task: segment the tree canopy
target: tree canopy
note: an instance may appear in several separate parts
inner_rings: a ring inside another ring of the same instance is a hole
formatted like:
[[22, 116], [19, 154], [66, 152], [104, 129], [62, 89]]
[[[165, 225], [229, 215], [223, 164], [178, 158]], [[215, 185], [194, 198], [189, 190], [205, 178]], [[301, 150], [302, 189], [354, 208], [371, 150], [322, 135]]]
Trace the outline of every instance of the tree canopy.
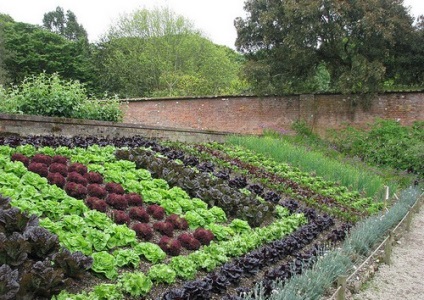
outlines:
[[112, 26], [98, 48], [96, 65], [99, 66], [100, 82], [102, 86], [127, 97], [148, 96], [172, 96], [209, 95], [231, 93], [243, 86], [238, 76], [240, 65], [239, 61], [233, 59], [237, 54], [228, 55], [233, 50], [218, 46], [207, 39], [197, 30], [190, 21], [166, 8], [157, 8], [152, 10], [142, 9], [123, 16]]
[[80, 41], [71, 41], [60, 35], [53, 33], [38, 26], [20, 22], [8, 22], [4, 23], [4, 27], [2, 31], [4, 42], [4, 46], [7, 53], [4, 64], [10, 77], [12, 78], [14, 83], [18, 83], [28, 76], [45, 72], [49, 74], [58, 73], [64, 78], [69, 79], [77, 79], [82, 82], [86, 82], [90, 79], [89, 69], [91, 65], [84, 51], [85, 47]]
[[44, 14], [43, 21], [43, 26], [47, 29], [68, 39], [72, 41], [83, 40], [88, 42], [87, 32], [82, 25], [78, 23], [76, 15], [71, 11], [67, 9], [66, 16], [64, 11], [62, 7], [57, 7], [55, 11], [52, 11]]
[[[248, 59], [245, 70], [247, 76], [258, 93], [281, 93], [317, 91], [328, 81], [328, 88], [347, 93], [366, 93], [378, 91], [388, 76], [397, 77], [400, 66], [394, 63], [402, 52], [402, 48], [412, 47], [408, 39], [414, 33], [413, 20], [404, 6], [402, 0], [351, 0], [347, 1], [331, 0], [247, 0], [244, 5], [248, 15], [245, 19], [237, 18], [234, 23], [238, 34], [236, 42], [237, 49], [246, 55]], [[389, 68], [393, 73], [388, 73]]]
[[8, 73], [8, 72], [6, 64], [6, 60], [9, 53], [6, 48], [5, 43], [4, 29], [6, 25], [6, 23], [13, 22], [13, 20], [10, 16], [3, 14], [0, 13], [0, 85], [4, 85], [8, 83], [10, 79]]

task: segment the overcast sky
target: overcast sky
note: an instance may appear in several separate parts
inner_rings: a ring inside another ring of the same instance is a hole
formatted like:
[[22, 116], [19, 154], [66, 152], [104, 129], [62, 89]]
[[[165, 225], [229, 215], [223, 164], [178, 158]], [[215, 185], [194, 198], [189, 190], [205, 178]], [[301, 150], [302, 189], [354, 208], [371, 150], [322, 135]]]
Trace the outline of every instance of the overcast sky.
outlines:
[[[199, 29], [215, 43], [225, 45], [234, 48], [236, 33], [233, 23], [236, 17], [244, 17], [245, 13], [243, 9], [244, 4], [244, 0], [125, 0], [121, 0], [117, 1], [111, 0], [0, 0], [0, 13], [5, 13], [10, 15], [15, 21], [41, 25], [44, 13], [55, 10], [58, 5], [65, 10], [70, 10], [76, 14], [78, 22], [87, 30], [90, 41], [93, 42], [97, 41], [100, 36], [104, 34], [113, 22], [122, 14], [142, 8], [151, 8], [157, 6], [167, 6], [177, 13], [189, 19], [194, 23], [195, 27]], [[424, 13], [424, 0], [404, 0], [405, 5], [411, 7], [411, 12], [415, 17]]]

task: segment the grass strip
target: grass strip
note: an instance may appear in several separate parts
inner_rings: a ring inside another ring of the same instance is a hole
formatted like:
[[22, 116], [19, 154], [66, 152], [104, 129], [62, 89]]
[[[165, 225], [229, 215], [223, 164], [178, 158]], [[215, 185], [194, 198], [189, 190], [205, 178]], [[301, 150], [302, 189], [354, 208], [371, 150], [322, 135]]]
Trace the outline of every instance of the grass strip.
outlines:
[[[354, 166], [332, 159], [317, 151], [311, 151], [302, 146], [295, 145], [283, 140], [269, 137], [237, 136], [233, 136], [226, 141], [230, 144], [242, 146], [248, 149], [267, 156], [271, 158], [277, 162], [288, 163], [292, 166], [297, 167], [307, 172], [313, 173], [326, 179], [332, 181], [337, 182], [353, 190], [361, 191], [365, 192], [368, 197], [382, 197], [384, 186], [387, 185], [382, 178], [358, 167]], [[391, 190], [395, 190], [396, 185], [389, 183]]]

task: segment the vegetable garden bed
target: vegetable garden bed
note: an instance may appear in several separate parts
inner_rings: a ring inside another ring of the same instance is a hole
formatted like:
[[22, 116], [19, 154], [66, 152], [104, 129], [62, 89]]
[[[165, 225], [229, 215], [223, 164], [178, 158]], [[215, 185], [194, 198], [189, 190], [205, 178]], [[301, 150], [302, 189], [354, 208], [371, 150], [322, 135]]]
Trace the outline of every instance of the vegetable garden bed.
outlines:
[[326, 251], [344, 239], [353, 222], [378, 210], [382, 205], [355, 192], [292, 168], [288, 165], [278, 164], [239, 147], [214, 144], [193, 146], [181, 144], [160, 142], [139, 137], [114, 139], [42, 137], [23, 137], [0, 138], [0, 207], [0, 277], [4, 283], [0, 287], [0, 295], [6, 299], [24, 298], [55, 299], [214, 299], [239, 299], [250, 292], [256, 283], [261, 283], [267, 293], [271, 293], [275, 281], [283, 281], [311, 266]]

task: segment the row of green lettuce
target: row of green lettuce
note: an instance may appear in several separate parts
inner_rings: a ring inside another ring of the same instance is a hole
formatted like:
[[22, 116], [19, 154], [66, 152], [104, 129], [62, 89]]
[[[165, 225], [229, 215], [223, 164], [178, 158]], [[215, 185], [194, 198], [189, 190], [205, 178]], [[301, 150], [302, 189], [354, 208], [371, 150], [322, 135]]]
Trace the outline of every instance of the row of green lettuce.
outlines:
[[[210, 212], [205, 205], [181, 205], [176, 208], [169, 208], [169, 212], [190, 212], [189, 207], [198, 211], [203, 209], [206, 213], [205, 217], [211, 229], [215, 229], [219, 241], [201, 249], [185, 257], [175, 257], [167, 264], [162, 263], [167, 255], [155, 244], [138, 242], [134, 231], [123, 225], [117, 225], [104, 214], [89, 210], [82, 201], [70, 197], [61, 189], [48, 183], [46, 179], [34, 173], [28, 172], [22, 163], [10, 161], [11, 153], [18, 152], [30, 156], [36, 153], [67, 155], [73, 161], [86, 163], [91, 169], [103, 173], [106, 180], [119, 180], [127, 183], [130, 192], [141, 192], [134, 187], [141, 188], [144, 193], [149, 190], [155, 192], [154, 187], [166, 188], [166, 182], [149, 178], [145, 170], [136, 170], [132, 163], [121, 161], [114, 161], [114, 147], [92, 147], [88, 149], [71, 149], [60, 147], [55, 149], [48, 147], [38, 149], [28, 145], [14, 148], [0, 146], [0, 167], [2, 171], [0, 178], [0, 193], [12, 198], [11, 204], [27, 212], [40, 215], [40, 225], [57, 234], [62, 245], [72, 251], [80, 251], [93, 257], [92, 270], [116, 282], [112, 284], [101, 284], [88, 293], [76, 294], [75, 299], [82, 297], [97, 297], [103, 293], [108, 294], [113, 292], [122, 294], [144, 295], [152, 288], [152, 282], [173, 283], [177, 277], [184, 279], [194, 278], [199, 269], [212, 270], [232, 257], [241, 255], [265, 243], [285, 236], [307, 221], [302, 215], [288, 215], [288, 212], [281, 208], [280, 213], [281, 219], [264, 228], [251, 229], [246, 223], [240, 220], [235, 220], [228, 227], [216, 225], [217, 218], [224, 222], [225, 216], [218, 210]], [[126, 272], [118, 276], [119, 267], [134, 267], [140, 264], [140, 256], [153, 264], [146, 275], [139, 272]], [[159, 189], [152, 198], [161, 203], [182, 194], [182, 189], [170, 194], [165, 192], [172, 189]], [[199, 225], [199, 220], [190, 223], [193, 228]], [[193, 203], [202, 203], [200, 199]], [[156, 181], [153, 185], [147, 182]], [[189, 201], [186, 195], [183, 199]]]

